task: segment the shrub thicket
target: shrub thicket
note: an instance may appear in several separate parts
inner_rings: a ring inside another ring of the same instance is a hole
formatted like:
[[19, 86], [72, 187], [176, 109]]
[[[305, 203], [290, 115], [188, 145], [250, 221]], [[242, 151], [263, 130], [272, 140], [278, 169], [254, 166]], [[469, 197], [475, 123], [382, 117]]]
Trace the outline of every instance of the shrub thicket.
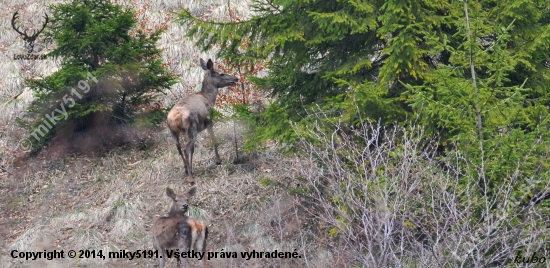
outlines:
[[[304, 154], [305, 162], [300, 162], [301, 188], [290, 190], [303, 197], [316, 224], [312, 228], [319, 233], [312, 244], [327, 243], [339, 267], [358, 265], [362, 267], [500, 267], [531, 261], [537, 256], [536, 264], [550, 253], [547, 242], [550, 238], [550, 170], [546, 161], [540, 161], [549, 157], [549, 142], [539, 133], [525, 139], [520, 146], [542, 149], [519, 149], [523, 154], [512, 163], [502, 155], [509, 155], [509, 147], [499, 146], [481, 156], [460, 150], [455, 143], [445, 156], [437, 156], [438, 139], [425, 139], [423, 127], [412, 125], [405, 127], [385, 127], [373, 122], [364, 122], [359, 128], [348, 133], [342, 132], [337, 124], [325, 123], [322, 113], [318, 113], [316, 123], [302, 129], [294, 128], [300, 135], [300, 149]], [[516, 133], [501, 133], [497, 139], [506, 140], [517, 138]], [[498, 166], [514, 169], [506, 172], [498, 170]]]

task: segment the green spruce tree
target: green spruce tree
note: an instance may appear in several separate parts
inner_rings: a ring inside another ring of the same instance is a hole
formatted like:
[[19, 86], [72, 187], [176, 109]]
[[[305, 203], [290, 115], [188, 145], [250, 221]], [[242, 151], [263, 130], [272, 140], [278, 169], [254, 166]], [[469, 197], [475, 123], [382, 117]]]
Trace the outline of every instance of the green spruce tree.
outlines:
[[76, 1], [50, 6], [52, 14], [47, 30], [47, 37], [54, 42], [55, 48], [47, 55], [62, 62], [60, 69], [47, 77], [27, 81], [27, 85], [32, 89], [36, 97], [28, 109], [33, 120], [25, 123], [31, 131], [30, 140], [34, 148], [40, 148], [55, 135], [72, 136], [74, 132], [83, 132], [100, 127], [104, 128], [119, 124], [129, 123], [135, 114], [137, 105], [148, 104], [154, 100], [158, 93], [165, 91], [175, 82], [175, 76], [166, 71], [162, 65], [161, 52], [155, 45], [163, 30], [157, 30], [150, 33], [145, 32], [136, 27], [135, 11], [116, 5], [107, 0], [90, 0]]
[[[504, 122], [496, 112], [502, 110], [504, 95], [512, 96], [507, 105], [525, 106], [514, 120], [516, 126], [529, 131], [548, 113], [541, 108], [548, 105], [548, 48], [547, 44], [548, 12], [545, 2], [522, 1], [511, 4], [507, 2], [470, 1], [470, 39], [466, 38], [466, 22], [463, 2], [439, 0], [419, 1], [293, 1], [260, 0], [253, 1], [254, 15], [248, 20], [235, 23], [205, 21], [194, 17], [186, 10], [180, 13], [180, 21], [190, 27], [189, 36], [198, 36], [197, 44], [204, 49], [220, 46], [219, 56], [238, 64], [265, 63], [269, 71], [267, 77], [254, 79], [258, 88], [271, 92], [277, 101], [254, 121], [261, 138], [292, 137], [290, 128], [280, 128], [291, 122], [299, 122], [304, 119], [305, 110], [312, 105], [319, 105], [327, 111], [333, 111], [353, 127], [367, 117], [387, 123], [406, 120], [421, 114], [422, 121], [432, 134], [442, 134], [444, 144], [460, 133], [478, 132], [479, 114], [484, 122]], [[450, 86], [459, 88], [451, 110], [444, 112], [445, 96], [432, 90], [430, 97], [436, 102], [426, 103], [426, 90], [409, 90], [416, 87], [426, 88], [434, 83]], [[473, 97], [469, 60], [471, 54], [479, 78], [478, 97]], [[452, 77], [460, 78], [465, 84], [453, 81]], [[288, 122], [283, 124], [269, 124], [283, 120]], [[437, 77], [438, 73], [447, 78]]]

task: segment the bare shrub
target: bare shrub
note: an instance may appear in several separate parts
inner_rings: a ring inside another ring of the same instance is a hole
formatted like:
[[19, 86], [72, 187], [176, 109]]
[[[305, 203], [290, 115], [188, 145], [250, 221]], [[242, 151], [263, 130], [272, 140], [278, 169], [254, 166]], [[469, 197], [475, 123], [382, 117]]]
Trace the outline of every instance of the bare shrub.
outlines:
[[[322, 114], [317, 114], [313, 124], [306, 127], [294, 127], [301, 134], [300, 147], [306, 152], [305, 161], [299, 162], [300, 173], [307, 183], [306, 194], [310, 214], [316, 221], [320, 232], [315, 243], [322, 244], [322, 239], [327, 239], [327, 247], [331, 250], [338, 267], [359, 265], [363, 267], [456, 267], [475, 267], [502, 266], [531, 256], [548, 257], [547, 243], [550, 232], [550, 223], [547, 205], [537, 205], [536, 201], [521, 205], [515, 196], [518, 188], [525, 192], [536, 192], [535, 187], [543, 185], [544, 193], [548, 193], [548, 169], [541, 166], [535, 171], [523, 172], [524, 162], [517, 162], [516, 172], [504, 177], [488, 191], [482, 187], [480, 181], [493, 171], [485, 169], [485, 159], [477, 159], [456, 149], [439, 157], [437, 153], [437, 138], [425, 137], [423, 129], [415, 125], [392, 127], [385, 127], [368, 121], [355, 130], [343, 129], [340, 123], [322, 123], [331, 121]], [[526, 152], [524, 161], [533, 153]], [[520, 178], [521, 174], [532, 174], [525, 178]], [[539, 146], [543, 139], [535, 141]]]

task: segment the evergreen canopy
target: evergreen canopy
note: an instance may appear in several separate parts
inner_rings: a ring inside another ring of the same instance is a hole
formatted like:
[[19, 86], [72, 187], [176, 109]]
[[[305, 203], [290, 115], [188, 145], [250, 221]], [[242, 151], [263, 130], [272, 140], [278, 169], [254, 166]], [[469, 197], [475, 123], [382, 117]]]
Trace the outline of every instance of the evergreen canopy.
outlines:
[[[179, 19], [190, 27], [189, 36], [198, 37], [197, 43], [205, 50], [220, 46], [219, 56], [235, 63], [253, 66], [255, 61], [265, 63], [269, 71], [267, 77], [254, 79], [259, 89], [271, 91], [278, 101], [263, 114], [272, 117], [262, 123], [272, 130], [278, 125], [267, 126], [269, 121], [285, 120], [300, 121], [304, 110], [303, 105], [318, 104], [325, 108], [344, 112], [344, 119], [354, 125], [360, 124], [360, 118], [381, 119], [385, 122], [401, 121], [414, 115], [420, 115], [424, 124], [434, 133], [442, 133], [444, 139], [474, 132], [482, 125], [484, 137], [490, 137], [500, 129], [517, 127], [530, 132], [548, 116], [549, 43], [550, 33], [548, 1], [456, 1], [440, 0], [406, 1], [348, 0], [344, 1], [304, 0], [290, 1], [280, 0], [254, 0], [253, 5], [254, 16], [247, 20], [233, 23], [204, 21], [195, 17], [187, 10], [181, 11]], [[274, 137], [286, 131], [280, 129], [272, 132]], [[475, 79], [469, 69], [472, 65], [475, 71]]]
[[[126, 123], [135, 111], [138, 105], [150, 103], [161, 92], [169, 88], [175, 81], [175, 76], [166, 71], [162, 65], [161, 52], [155, 45], [164, 29], [148, 33], [136, 27], [137, 20], [134, 11], [112, 3], [107, 0], [89, 0], [79, 1], [75, 0], [68, 3], [50, 6], [52, 20], [47, 29], [47, 35], [55, 44], [55, 48], [47, 55], [61, 60], [61, 68], [48, 77], [26, 81], [37, 97], [28, 109], [34, 119], [29, 125], [31, 131], [44, 130], [44, 120], [50, 120], [44, 115], [53, 115], [54, 119], [46, 134], [39, 137], [38, 144], [40, 145], [51, 138], [61, 126], [67, 126], [69, 132], [88, 130], [98, 126]], [[66, 108], [67, 114], [52, 112]]]

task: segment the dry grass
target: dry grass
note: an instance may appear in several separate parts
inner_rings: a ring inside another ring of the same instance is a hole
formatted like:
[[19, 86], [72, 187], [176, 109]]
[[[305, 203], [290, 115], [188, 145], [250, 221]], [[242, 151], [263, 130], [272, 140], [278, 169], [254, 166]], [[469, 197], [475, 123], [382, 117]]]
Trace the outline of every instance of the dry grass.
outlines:
[[[41, 264], [37, 262], [17, 262], [9, 257], [8, 250], [26, 251], [48, 249], [102, 249], [106, 252], [123, 250], [152, 249], [151, 227], [154, 219], [167, 213], [169, 209], [169, 199], [165, 196], [164, 189], [169, 187], [181, 192], [191, 186], [183, 177], [182, 162], [168, 133], [163, 130], [158, 133], [156, 145], [149, 151], [131, 150], [115, 150], [102, 157], [73, 156], [53, 161], [39, 157], [27, 161], [27, 166], [14, 171], [15, 175], [3, 180], [3, 195], [11, 198], [2, 200], [8, 207], [4, 210], [3, 225], [9, 227], [5, 245], [0, 255], [1, 263], [24, 267]], [[300, 223], [296, 216], [298, 209], [293, 198], [279, 188], [260, 186], [259, 181], [262, 177], [282, 182], [294, 172], [292, 159], [282, 158], [275, 152], [268, 151], [242, 164], [230, 164], [233, 156], [230, 140], [225, 139], [220, 151], [223, 161], [220, 167], [213, 163], [213, 154], [208, 145], [207, 135], [200, 133], [196, 154], [196, 181], [199, 192], [192, 202], [191, 215], [205, 221], [210, 229], [207, 251], [250, 251], [254, 249], [258, 251], [280, 250], [289, 251], [302, 248], [294, 239], [300, 235]], [[65, 259], [56, 262], [65, 267], [79, 265], [90, 267], [128, 266], [145, 267], [156, 265], [156, 260], [109, 260], [87, 259], [75, 260]], [[218, 259], [208, 262], [214, 267], [256, 267], [267, 264], [291, 267], [298, 265], [293, 260], [281, 259], [276, 263], [268, 259], [236, 260]], [[231, 139], [232, 124], [217, 124], [215, 131]], [[9, 180], [13, 177], [22, 180]]]
[[[22, 86], [24, 79], [48, 75], [57, 70], [60, 62], [49, 60], [33, 61], [13, 60], [13, 55], [24, 53], [23, 41], [11, 28], [11, 17], [15, 10], [20, 10], [20, 21], [30, 25], [40, 25], [43, 19], [39, 14], [43, 14], [51, 1], [26, 1], [18, 0], [9, 2], [0, 12], [0, 90], [0, 198], [0, 210], [0, 267], [106, 267], [117, 266], [150, 267], [158, 264], [155, 259], [128, 260], [66, 259], [51, 261], [21, 261], [12, 259], [8, 253], [14, 249], [21, 251], [87, 249], [108, 251], [152, 249], [151, 228], [154, 219], [168, 212], [169, 201], [163, 192], [167, 186], [181, 192], [190, 186], [183, 179], [183, 164], [166, 129], [162, 125], [154, 135], [155, 143], [147, 150], [121, 148], [99, 155], [78, 155], [54, 157], [46, 152], [29, 159], [23, 158], [17, 144], [24, 132], [15, 123], [16, 118], [25, 116], [24, 110], [32, 99], [32, 93]], [[291, 251], [304, 249], [299, 240], [301, 223], [297, 216], [299, 212], [295, 199], [277, 187], [261, 186], [258, 181], [263, 178], [288, 182], [294, 171], [294, 159], [281, 157], [272, 149], [261, 154], [245, 155], [242, 164], [232, 164], [235, 157], [233, 145], [233, 126], [231, 122], [216, 124], [214, 130], [221, 139], [220, 153], [223, 164], [216, 167], [205, 133], [200, 133], [196, 148], [194, 165], [197, 173], [195, 177], [199, 191], [192, 203], [190, 214], [207, 222], [210, 232], [207, 250], [212, 251], [265, 251], [274, 250]], [[203, 53], [184, 37], [186, 30], [173, 21], [174, 17], [169, 12], [183, 6], [190, 8], [197, 14], [205, 14], [210, 18], [223, 19], [228, 17], [226, 1], [170, 1], [166, 0], [148, 1], [129, 0], [116, 2], [138, 8], [143, 28], [157, 28], [167, 23], [168, 28], [158, 45], [164, 52], [164, 60], [170, 71], [180, 75], [181, 82], [173, 86], [171, 92], [159, 99], [165, 107], [170, 107], [180, 98], [197, 89], [203, 73], [198, 64], [198, 57], [215, 59], [215, 51]], [[245, 261], [241, 259], [227, 260], [218, 259], [209, 262], [215, 267], [256, 267], [260, 266], [297, 267], [301, 260], [277, 260], [261, 259]], [[248, 2], [244, 0], [231, 3], [240, 17], [248, 16]], [[38, 40], [34, 50], [44, 52], [52, 48], [42, 46]], [[174, 261], [168, 261], [167, 265], [175, 265]], [[242, 137], [238, 128], [237, 137]]]

